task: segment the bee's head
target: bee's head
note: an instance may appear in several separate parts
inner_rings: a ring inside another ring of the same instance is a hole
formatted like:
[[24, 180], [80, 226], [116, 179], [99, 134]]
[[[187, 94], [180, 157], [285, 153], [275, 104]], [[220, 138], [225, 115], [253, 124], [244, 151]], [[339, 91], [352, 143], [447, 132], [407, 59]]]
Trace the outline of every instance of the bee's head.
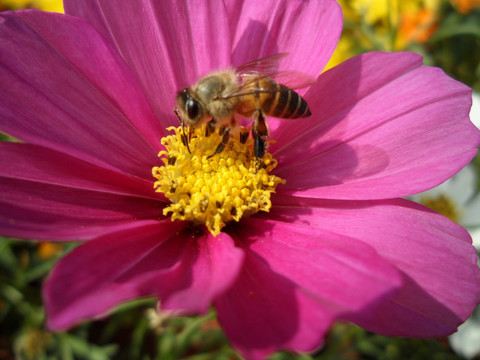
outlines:
[[204, 109], [200, 103], [192, 96], [191, 91], [187, 88], [186, 88], [178, 92], [176, 99], [178, 105], [186, 124], [189, 126], [195, 127], [200, 121], [204, 115]]

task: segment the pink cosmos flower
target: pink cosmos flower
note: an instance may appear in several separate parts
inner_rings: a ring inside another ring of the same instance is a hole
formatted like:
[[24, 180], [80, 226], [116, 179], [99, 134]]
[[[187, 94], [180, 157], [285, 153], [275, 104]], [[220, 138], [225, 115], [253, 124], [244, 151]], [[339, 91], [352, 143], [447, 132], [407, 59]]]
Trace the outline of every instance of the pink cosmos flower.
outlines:
[[[440, 69], [423, 66], [421, 57], [411, 53], [371, 53], [360, 55], [320, 75], [334, 49], [341, 30], [341, 11], [334, 1], [219, 0], [203, 1], [131, 1], [65, 0], [66, 15], [29, 11], [0, 14], [0, 129], [22, 142], [0, 143], [0, 232], [7, 236], [48, 240], [85, 241], [60, 261], [46, 283], [44, 294], [50, 329], [66, 329], [83, 320], [103, 315], [116, 304], [141, 296], [155, 296], [162, 300], [162, 307], [192, 314], [205, 312], [212, 304], [231, 343], [248, 359], [259, 359], [280, 348], [307, 352], [319, 346], [330, 325], [337, 319], [349, 320], [372, 331], [391, 336], [432, 337], [450, 334], [469, 316], [480, 298], [480, 274], [468, 232], [448, 219], [402, 198], [432, 188], [456, 173], [472, 159], [480, 142], [480, 133], [467, 118], [472, 99], [470, 89], [446, 76]], [[290, 52], [280, 68], [304, 71], [319, 77], [317, 82], [303, 93], [314, 115], [298, 121], [269, 120], [272, 143], [269, 150], [279, 162], [274, 174], [286, 180], [272, 197], [272, 209], [228, 224], [217, 237], [187, 221], [173, 221], [161, 213], [169, 201], [153, 189], [152, 167], [162, 165], [158, 156], [167, 127], [178, 123], [172, 111], [176, 91], [189, 85], [206, 73], [279, 52]]]

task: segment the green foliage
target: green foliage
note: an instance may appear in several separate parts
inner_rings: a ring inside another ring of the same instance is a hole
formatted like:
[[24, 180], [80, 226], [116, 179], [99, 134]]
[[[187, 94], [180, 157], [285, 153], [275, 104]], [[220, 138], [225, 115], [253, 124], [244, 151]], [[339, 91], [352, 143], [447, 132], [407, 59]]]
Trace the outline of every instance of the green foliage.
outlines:
[[[67, 332], [55, 333], [45, 329], [45, 316], [41, 298], [41, 286], [60, 254], [46, 260], [39, 257], [37, 243], [0, 239], [0, 321], [2, 325], [0, 331], [0, 359], [39, 360], [106, 360], [110, 359], [127, 360], [135, 359], [144, 360], [241, 360], [240, 356], [231, 348], [216, 319], [214, 311], [198, 317], [179, 317], [156, 311], [156, 300], [145, 298], [127, 303], [112, 311], [112, 315], [102, 320], [87, 322]], [[451, 351], [445, 339], [430, 340], [390, 338], [370, 333], [353, 325], [339, 323], [334, 326], [326, 338], [324, 346], [315, 353], [299, 355], [286, 352], [280, 352], [271, 356], [269, 360], [316, 360], [383, 359], [387, 360], [416, 359], [452, 360], [457, 358]], [[64, 253], [71, 249], [73, 245], [65, 245]]]
[[463, 82], [471, 87], [478, 92], [480, 89], [480, 10], [477, 10], [467, 15], [463, 15], [452, 11], [446, 14], [438, 29], [428, 43], [426, 47], [433, 65], [438, 66], [445, 70], [449, 75]]
[[[160, 322], [154, 299], [141, 299], [127, 303], [117, 308], [110, 317], [103, 320], [88, 322], [77, 327], [68, 332], [54, 333], [45, 329], [45, 316], [41, 296], [41, 287], [49, 272], [60, 255], [45, 260], [39, 257], [38, 245], [32, 242], [23, 242], [1, 238], [0, 243], [0, 321], [2, 325], [0, 332], [0, 359], [41, 360], [75, 360], [79, 359], [92, 360], [125, 359], [160, 360], [190, 359], [194, 360], [211, 359], [241, 359], [228, 344], [226, 339], [217, 322], [213, 311], [203, 316], [195, 317], [174, 317], [161, 313]], [[71, 249], [73, 245], [65, 245], [64, 253]]]

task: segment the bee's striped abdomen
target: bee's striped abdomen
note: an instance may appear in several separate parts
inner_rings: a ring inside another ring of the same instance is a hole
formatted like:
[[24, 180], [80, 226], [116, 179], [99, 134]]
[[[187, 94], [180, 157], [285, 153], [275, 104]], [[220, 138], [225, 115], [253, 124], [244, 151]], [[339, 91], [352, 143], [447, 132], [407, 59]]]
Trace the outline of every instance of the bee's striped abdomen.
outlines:
[[[275, 117], [291, 119], [310, 116], [311, 114], [307, 103], [298, 93], [281, 84], [277, 83], [272, 80], [268, 80], [270, 86], [263, 86], [263, 87], [272, 91], [261, 93], [262, 109], [267, 115]], [[261, 83], [265, 81], [260, 81]]]

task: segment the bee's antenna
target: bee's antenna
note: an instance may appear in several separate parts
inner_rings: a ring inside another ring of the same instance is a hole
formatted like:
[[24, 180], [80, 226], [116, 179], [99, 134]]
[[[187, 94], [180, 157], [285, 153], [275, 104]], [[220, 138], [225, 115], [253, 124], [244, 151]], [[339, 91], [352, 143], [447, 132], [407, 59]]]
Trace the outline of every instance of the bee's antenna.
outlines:
[[[184, 122], [183, 118], [179, 115], [179, 109], [177, 108], [175, 108], [173, 109], [177, 118], [181, 125], [182, 129], [182, 141], [183, 143], [186, 147], [189, 153], [191, 154], [191, 151], [189, 147], [189, 136], [188, 138], [185, 132]], [[189, 134], [190, 136], [190, 131]]]

